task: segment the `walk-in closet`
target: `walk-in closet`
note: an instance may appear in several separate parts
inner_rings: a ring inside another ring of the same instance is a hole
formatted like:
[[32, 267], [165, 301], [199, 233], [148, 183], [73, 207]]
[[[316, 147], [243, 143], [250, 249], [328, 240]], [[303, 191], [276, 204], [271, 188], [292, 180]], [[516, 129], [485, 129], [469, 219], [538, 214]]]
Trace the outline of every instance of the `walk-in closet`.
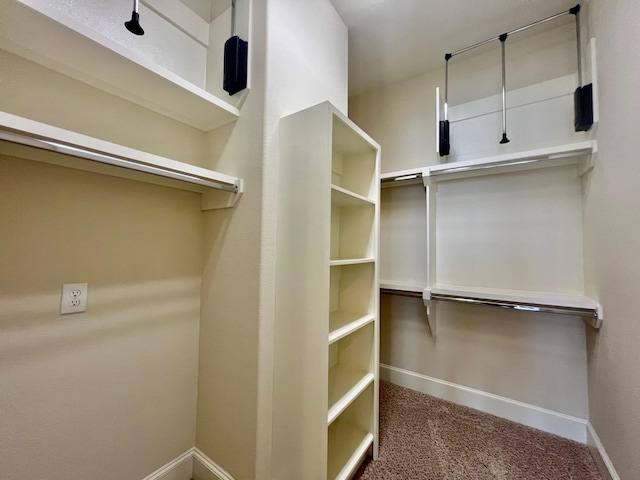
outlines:
[[633, 0], [432, 1], [412, 0], [0, 0], [0, 480], [444, 480], [476, 478], [527, 480], [630, 480], [637, 477], [640, 430], [639, 322], [640, 246], [639, 148], [640, 5]]

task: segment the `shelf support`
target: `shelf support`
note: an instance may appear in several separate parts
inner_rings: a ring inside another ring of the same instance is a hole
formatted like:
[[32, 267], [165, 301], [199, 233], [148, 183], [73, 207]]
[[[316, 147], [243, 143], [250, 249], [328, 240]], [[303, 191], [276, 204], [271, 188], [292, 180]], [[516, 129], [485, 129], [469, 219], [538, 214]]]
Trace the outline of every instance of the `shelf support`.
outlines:
[[422, 295], [423, 301], [426, 311], [427, 318], [430, 331], [433, 338], [436, 338], [437, 317], [436, 314], [436, 306], [437, 302], [433, 300], [431, 293], [431, 289], [425, 288]]

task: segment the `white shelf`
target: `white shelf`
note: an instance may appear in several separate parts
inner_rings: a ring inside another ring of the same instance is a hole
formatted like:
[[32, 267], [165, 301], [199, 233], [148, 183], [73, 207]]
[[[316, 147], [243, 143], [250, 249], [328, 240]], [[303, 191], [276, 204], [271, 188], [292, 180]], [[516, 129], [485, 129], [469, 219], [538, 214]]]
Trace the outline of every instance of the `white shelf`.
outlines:
[[554, 313], [565, 313], [591, 318], [590, 322], [596, 329], [600, 326], [603, 317], [601, 305], [596, 301], [582, 295], [563, 294], [547, 292], [539, 292], [519, 290], [495, 289], [491, 288], [443, 285], [436, 285], [425, 289], [424, 299], [447, 300], [465, 303], [482, 303], [486, 301], [497, 306], [507, 307], [523, 311], [539, 312], [550, 311]]
[[576, 164], [598, 150], [596, 140], [591, 140], [555, 146], [476, 159], [436, 165], [423, 169], [423, 176], [429, 177], [430, 181], [439, 180], [437, 181], [466, 177], [550, 167], [565, 165]]
[[203, 197], [202, 209], [219, 208], [233, 206], [242, 193], [242, 180], [235, 177], [109, 142], [0, 111], [0, 136], [1, 152], [38, 161], [151, 183], [159, 184], [202, 193]]
[[370, 373], [348, 368], [341, 365], [337, 365], [329, 369], [329, 408], [327, 418], [327, 424], [331, 425], [336, 418], [374, 381], [374, 375]]
[[234, 106], [131, 51], [43, 2], [31, 0], [9, 0], [2, 5], [3, 26], [0, 35], [0, 48], [15, 54], [166, 116], [204, 131], [208, 131], [236, 120], [240, 111]]
[[374, 315], [362, 315], [354, 313], [338, 311], [330, 313], [329, 325], [330, 329], [328, 339], [328, 343], [331, 344], [352, 333], [375, 320]]
[[381, 187], [386, 188], [419, 184], [423, 184], [423, 177], [425, 168], [420, 168], [416, 169], [413, 169], [389, 172], [380, 175]]
[[424, 183], [422, 177], [426, 177], [426, 181], [439, 181], [466, 177], [526, 170], [576, 164], [597, 151], [597, 141], [590, 140], [499, 155], [469, 160], [446, 163], [420, 168], [389, 172], [380, 175], [380, 179], [382, 188], [420, 184]]
[[598, 304], [595, 300], [580, 295], [563, 294], [544, 292], [539, 292], [519, 290], [497, 289], [481, 287], [442, 285], [438, 284], [430, 288], [431, 293], [445, 295], [474, 297], [493, 300], [513, 302], [552, 305], [561, 307], [585, 309], [594, 309]]
[[329, 479], [342, 480], [347, 480], [352, 476], [373, 443], [373, 434], [347, 425], [340, 425], [334, 434], [341, 440], [330, 444], [329, 456], [334, 459], [334, 468], [329, 469]]
[[375, 202], [363, 196], [345, 189], [336, 185], [332, 185], [332, 205], [343, 207], [358, 207], [375, 205]]
[[391, 280], [384, 280], [380, 279], [380, 289], [387, 290], [402, 292], [422, 293], [427, 286], [426, 284], [418, 282], [410, 282]]
[[334, 259], [330, 260], [330, 266], [337, 266], [354, 265], [361, 264], [374, 263], [376, 259], [368, 257], [366, 258], [354, 258], [338, 259]]

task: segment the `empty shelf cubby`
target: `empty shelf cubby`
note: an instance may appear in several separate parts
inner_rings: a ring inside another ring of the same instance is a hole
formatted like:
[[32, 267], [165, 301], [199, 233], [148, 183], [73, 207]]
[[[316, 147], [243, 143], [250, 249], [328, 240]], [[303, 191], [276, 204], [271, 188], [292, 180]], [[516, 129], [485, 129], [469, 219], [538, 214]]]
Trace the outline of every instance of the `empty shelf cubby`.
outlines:
[[363, 197], [352, 195], [335, 185], [332, 189], [331, 201], [331, 235], [330, 256], [331, 260], [367, 258], [374, 257], [375, 241], [375, 205]]
[[332, 184], [367, 198], [376, 198], [378, 186], [377, 169], [377, 149], [364, 138], [351, 128], [344, 124], [338, 117], [334, 117], [332, 132], [333, 136], [332, 151]]
[[373, 324], [369, 323], [361, 328], [333, 343], [329, 347], [329, 364], [328, 424], [332, 423], [362, 392], [367, 387], [374, 381], [374, 360], [373, 355], [374, 331]]
[[362, 315], [373, 314], [375, 309], [374, 294], [377, 293], [377, 286], [375, 283], [375, 265], [372, 261], [347, 265], [332, 265], [330, 268], [330, 315], [336, 312]]
[[367, 453], [373, 443], [373, 398], [374, 390], [373, 385], [369, 385], [341, 415], [328, 427], [328, 458], [327, 465], [328, 479], [347, 479], [351, 477], [362, 459]]

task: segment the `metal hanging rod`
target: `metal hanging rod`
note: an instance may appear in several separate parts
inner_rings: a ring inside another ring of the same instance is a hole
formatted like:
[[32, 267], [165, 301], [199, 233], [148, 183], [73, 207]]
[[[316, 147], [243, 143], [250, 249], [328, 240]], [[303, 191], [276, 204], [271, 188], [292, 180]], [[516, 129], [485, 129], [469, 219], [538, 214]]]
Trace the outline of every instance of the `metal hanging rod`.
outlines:
[[500, 40], [504, 35], [508, 36], [523, 31], [527, 29], [550, 21], [569, 14], [575, 14], [581, 9], [579, 4], [570, 9], [540, 20], [518, 28], [509, 32], [493, 37], [469, 46], [463, 48], [451, 53], [445, 54], [445, 59], [448, 60], [452, 57], [497, 40]]
[[101, 163], [138, 171], [177, 180], [225, 191], [237, 194], [239, 189], [236, 184], [213, 180], [208, 178], [163, 167], [156, 166], [133, 160], [58, 142], [47, 139], [37, 138], [8, 131], [0, 130], [0, 140], [11, 142], [80, 158]]
[[522, 311], [561, 314], [579, 316], [584, 319], [595, 328], [600, 328], [601, 322], [598, 317], [598, 313], [596, 309], [583, 308], [527, 303], [523, 303], [463, 296], [459, 296], [431, 293], [431, 298], [436, 300], [477, 305], [490, 306]]
[[422, 292], [416, 292], [405, 290], [390, 289], [384, 288], [380, 288], [380, 293], [383, 294], [408, 297], [423, 298]]
[[231, 5], [231, 35], [232, 37], [236, 35], [236, 0], [232, 0]]
[[[503, 300], [498, 300], [459, 295], [455, 295], [443, 294], [431, 292], [430, 299], [449, 302], [476, 305], [496, 307], [521, 311], [543, 313], [547, 313], [578, 316], [582, 317], [585, 322], [597, 329], [601, 328], [602, 320], [598, 308], [584, 308], [559, 305], [553, 305], [534, 303], [518, 302]], [[418, 292], [403, 290], [380, 288], [380, 293], [384, 294], [409, 297], [423, 298], [423, 294]]]

